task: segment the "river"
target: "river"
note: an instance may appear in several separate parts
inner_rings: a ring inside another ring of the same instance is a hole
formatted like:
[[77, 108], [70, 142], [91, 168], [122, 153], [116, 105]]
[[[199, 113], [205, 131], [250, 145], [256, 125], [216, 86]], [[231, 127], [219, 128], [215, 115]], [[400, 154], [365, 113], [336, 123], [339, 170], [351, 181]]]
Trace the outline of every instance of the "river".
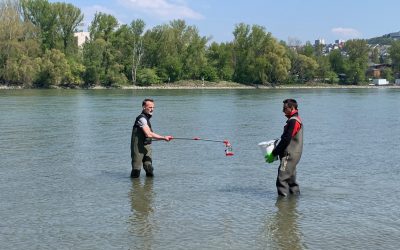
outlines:
[[[400, 236], [400, 155], [399, 151], [400, 131], [400, 89], [298, 89], [276, 90], [271, 89], [193, 90], [0, 90], [0, 219], [0, 249], [335, 249], [397, 249]], [[278, 163], [266, 164], [257, 143], [280, 137], [286, 119], [282, 112], [282, 101], [286, 98], [296, 98], [299, 104], [299, 111], [304, 123], [304, 149], [297, 176], [302, 194], [297, 198], [278, 199], [275, 186]], [[201, 141], [179, 140], [153, 143], [154, 178], [147, 178], [143, 175], [137, 180], [130, 180], [130, 140], [132, 125], [136, 116], [141, 112], [141, 102], [146, 97], [154, 98], [156, 107], [152, 121], [154, 131], [159, 134], [191, 138], [197, 137], [215, 140], [229, 140], [233, 147], [234, 156], [226, 157], [223, 143]]]

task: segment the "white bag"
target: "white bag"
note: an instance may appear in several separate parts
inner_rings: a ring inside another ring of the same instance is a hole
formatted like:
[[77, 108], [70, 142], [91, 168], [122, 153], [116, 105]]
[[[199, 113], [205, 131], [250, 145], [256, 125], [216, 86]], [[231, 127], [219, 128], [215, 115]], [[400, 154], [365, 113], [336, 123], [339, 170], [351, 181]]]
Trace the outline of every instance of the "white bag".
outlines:
[[[268, 153], [268, 155], [271, 154], [274, 149], [278, 143], [278, 139], [274, 139], [276, 140], [264, 141], [266, 142], [260, 142], [258, 145], [260, 148], [262, 152], [264, 158]], [[278, 156], [275, 156], [274, 161], [278, 159]]]

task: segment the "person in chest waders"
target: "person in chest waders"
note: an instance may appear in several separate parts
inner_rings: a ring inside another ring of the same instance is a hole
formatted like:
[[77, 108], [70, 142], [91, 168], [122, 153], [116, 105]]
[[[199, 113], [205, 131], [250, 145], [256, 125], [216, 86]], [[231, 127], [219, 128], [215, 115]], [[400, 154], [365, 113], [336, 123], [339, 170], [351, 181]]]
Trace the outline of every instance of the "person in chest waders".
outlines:
[[131, 166], [132, 164], [131, 178], [138, 178], [140, 175], [142, 164], [147, 177], [153, 177], [152, 154], [152, 150], [151, 145], [152, 139], [169, 141], [173, 139], [173, 136], [162, 136], [153, 132], [150, 121], [155, 107], [153, 99], [145, 99], [142, 103], [142, 113], [137, 117], [133, 126], [131, 138]]
[[300, 195], [299, 185], [296, 181], [296, 167], [301, 158], [303, 146], [303, 124], [298, 112], [298, 106], [296, 100], [292, 99], [287, 99], [283, 101], [283, 111], [287, 119], [281, 139], [273, 151], [266, 158], [267, 162], [272, 163], [274, 160], [275, 156], [279, 156], [280, 162], [276, 184], [277, 190], [279, 196], [286, 196], [290, 194]]

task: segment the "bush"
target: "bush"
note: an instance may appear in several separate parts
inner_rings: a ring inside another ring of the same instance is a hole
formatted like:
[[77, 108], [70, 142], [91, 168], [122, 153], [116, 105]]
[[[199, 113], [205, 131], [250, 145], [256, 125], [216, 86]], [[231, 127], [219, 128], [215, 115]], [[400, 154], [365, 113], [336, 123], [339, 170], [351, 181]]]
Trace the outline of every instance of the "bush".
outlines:
[[149, 68], [145, 68], [140, 70], [139, 69], [137, 76], [137, 81], [138, 85], [144, 86], [148, 86], [152, 84], [156, 84], [161, 83], [161, 81], [159, 77], [156, 73], [156, 70]]
[[106, 78], [105, 83], [104, 81], [103, 86], [109, 87], [113, 87], [118, 86], [125, 85], [128, 81], [127, 77], [122, 73], [123, 67], [123, 66], [119, 64], [115, 64], [111, 66]]
[[206, 66], [202, 73], [203, 77], [204, 75], [204, 80], [209, 81], [216, 82], [214, 81], [219, 81], [219, 79], [216, 71], [215, 68], [214, 68], [210, 66]]
[[47, 50], [43, 56], [41, 61], [39, 75], [35, 82], [35, 86], [40, 87], [44, 87], [46, 88], [52, 85], [59, 86], [66, 84], [68, 78], [71, 74], [70, 66], [69, 65], [64, 54], [61, 51], [54, 49], [50, 50]]
[[338, 75], [334, 72], [333, 71], [329, 71], [327, 74], [327, 82], [330, 84], [338, 84], [340, 79], [339, 79]]

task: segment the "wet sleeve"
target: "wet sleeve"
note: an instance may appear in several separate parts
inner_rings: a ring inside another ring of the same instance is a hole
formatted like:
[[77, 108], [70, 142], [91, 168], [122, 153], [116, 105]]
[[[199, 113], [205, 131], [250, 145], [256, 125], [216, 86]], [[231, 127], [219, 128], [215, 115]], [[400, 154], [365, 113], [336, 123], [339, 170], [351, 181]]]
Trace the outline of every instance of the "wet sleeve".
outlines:
[[294, 119], [290, 119], [287, 123], [281, 136], [281, 139], [276, 147], [272, 152], [272, 153], [274, 156], [281, 155], [287, 147], [289, 144], [292, 138], [297, 121]]

